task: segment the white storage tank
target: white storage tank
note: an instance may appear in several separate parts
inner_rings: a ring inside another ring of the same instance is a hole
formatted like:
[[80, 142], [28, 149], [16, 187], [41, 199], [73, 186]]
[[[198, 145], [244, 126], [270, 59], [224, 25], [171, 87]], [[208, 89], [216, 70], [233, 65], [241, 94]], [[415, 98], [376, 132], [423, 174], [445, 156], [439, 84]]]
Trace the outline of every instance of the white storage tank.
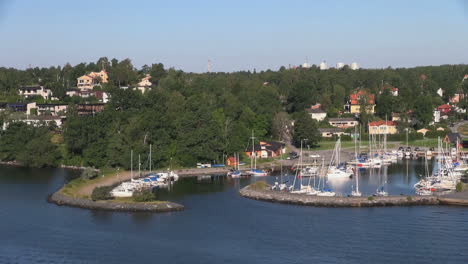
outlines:
[[320, 70], [327, 70], [328, 68], [327, 63], [326, 65], [326, 61], [322, 61], [319, 66]]
[[354, 70], [358, 70], [359, 68], [359, 66], [357, 62], [353, 62], [352, 64], [351, 62], [350, 69]]
[[336, 65], [337, 70], [338, 69], [342, 69], [345, 65], [344, 63], [340, 62], [339, 61]]
[[306, 62], [302, 64], [302, 68], [311, 68], [311, 64], [307, 62]]

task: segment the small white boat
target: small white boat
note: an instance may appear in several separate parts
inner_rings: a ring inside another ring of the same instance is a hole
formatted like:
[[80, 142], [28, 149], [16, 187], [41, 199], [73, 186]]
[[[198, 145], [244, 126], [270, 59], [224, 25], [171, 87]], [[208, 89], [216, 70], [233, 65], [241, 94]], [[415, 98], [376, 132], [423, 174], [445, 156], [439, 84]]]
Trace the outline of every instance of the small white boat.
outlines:
[[327, 197], [331, 197], [336, 196], [336, 193], [331, 191], [332, 190], [325, 190], [323, 191], [318, 191], [317, 196]]

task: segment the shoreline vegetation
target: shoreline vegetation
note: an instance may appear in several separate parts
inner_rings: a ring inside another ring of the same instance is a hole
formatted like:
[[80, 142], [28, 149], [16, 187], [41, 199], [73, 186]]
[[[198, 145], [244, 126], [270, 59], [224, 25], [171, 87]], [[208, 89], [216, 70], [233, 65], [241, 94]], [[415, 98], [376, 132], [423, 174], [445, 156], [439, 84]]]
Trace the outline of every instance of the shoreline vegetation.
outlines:
[[103, 169], [96, 178], [89, 179], [85, 179], [81, 177], [72, 180], [66, 184], [56, 192], [50, 195], [47, 200], [60, 206], [64, 205], [69, 206], [95, 210], [121, 211], [134, 212], [160, 212], [179, 211], [184, 210], [184, 206], [180, 204], [168, 201], [164, 201], [156, 200], [152, 201], [138, 202], [131, 198], [118, 198], [106, 200], [93, 200], [91, 197], [95, 188], [111, 186], [118, 184], [124, 181], [130, 180], [130, 172], [126, 171], [120, 171], [116, 169]]
[[439, 196], [396, 195], [392, 196], [380, 197], [371, 196], [367, 197], [325, 197], [313, 196], [302, 194], [293, 194], [288, 192], [272, 191], [271, 186], [263, 182], [257, 182], [241, 189], [239, 193], [242, 197], [269, 202], [276, 203], [290, 204], [323, 207], [373, 207], [396, 206], [411, 206], [434, 205], [445, 205], [468, 206], [468, 191]]

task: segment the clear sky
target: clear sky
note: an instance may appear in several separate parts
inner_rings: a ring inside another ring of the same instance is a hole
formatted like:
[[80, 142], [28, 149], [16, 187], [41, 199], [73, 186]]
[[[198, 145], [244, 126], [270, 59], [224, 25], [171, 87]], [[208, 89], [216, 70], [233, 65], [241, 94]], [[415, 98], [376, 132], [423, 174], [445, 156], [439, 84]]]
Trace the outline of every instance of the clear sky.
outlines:
[[229, 1], [215, 0], [114, 1], [22, 0], [0, 0], [0, 66], [17, 67], [62, 65], [68, 62], [72, 64], [94, 61], [103, 56], [121, 59], [129, 57], [137, 67], [157, 62], [186, 71], [201, 72], [206, 71], [207, 60], [211, 58], [213, 71], [225, 71], [277, 69], [282, 65], [299, 65], [308, 58], [309, 63], [318, 64], [324, 59], [330, 66], [340, 62], [350, 63], [355, 61], [365, 68], [371, 68], [468, 63], [468, 2], [459, 0], [353, 0], [332, 0], [328, 1], [300, 0], [233, 0]]

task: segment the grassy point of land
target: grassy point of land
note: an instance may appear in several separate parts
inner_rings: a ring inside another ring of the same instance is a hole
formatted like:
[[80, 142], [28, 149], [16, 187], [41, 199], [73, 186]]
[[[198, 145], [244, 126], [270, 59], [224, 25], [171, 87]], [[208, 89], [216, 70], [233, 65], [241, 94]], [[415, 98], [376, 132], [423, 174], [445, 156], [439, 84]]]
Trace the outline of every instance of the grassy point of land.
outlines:
[[60, 192], [68, 196], [76, 198], [83, 198], [90, 199], [89, 195], [83, 195], [82, 192], [83, 188], [93, 185], [93, 186], [97, 186], [101, 183], [103, 183], [110, 178], [114, 177], [118, 175], [119, 171], [116, 169], [107, 168], [101, 170], [101, 175], [95, 178], [90, 180], [86, 180], [81, 178], [80, 177], [72, 180], [63, 187]]

